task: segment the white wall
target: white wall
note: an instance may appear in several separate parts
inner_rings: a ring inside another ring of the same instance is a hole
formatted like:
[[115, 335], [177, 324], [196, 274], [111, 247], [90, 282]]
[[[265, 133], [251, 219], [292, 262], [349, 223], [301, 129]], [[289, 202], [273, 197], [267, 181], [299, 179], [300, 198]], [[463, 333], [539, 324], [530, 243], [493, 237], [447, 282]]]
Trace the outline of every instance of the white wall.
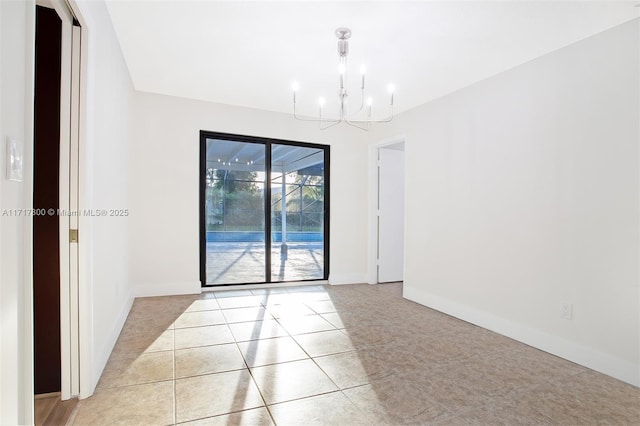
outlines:
[[330, 283], [364, 282], [366, 277], [366, 221], [362, 221], [362, 215], [367, 209], [367, 194], [364, 190], [367, 177], [367, 154], [366, 133], [356, 129], [334, 128], [321, 132], [313, 123], [297, 122], [289, 115], [138, 92], [136, 99], [136, 142], [132, 145], [130, 194], [131, 218], [131, 256], [132, 278], [136, 295], [149, 295], [199, 292], [199, 130], [205, 130], [326, 144], [331, 144], [331, 178]]
[[[132, 126], [134, 90], [104, 1], [81, 1], [75, 3], [86, 32], [83, 37], [86, 73], [84, 145], [80, 147], [80, 209], [128, 209], [131, 164], [130, 147], [134, 143]], [[80, 222], [81, 282], [81, 317], [89, 321], [81, 321], [81, 343], [82, 347], [80, 364], [82, 370], [81, 397], [89, 396], [95, 387], [123, 325], [133, 300], [130, 284], [130, 270], [129, 221], [122, 217], [82, 217]]]
[[[639, 210], [638, 206], [639, 124], [639, 22], [635, 20], [557, 51], [401, 115], [391, 127], [382, 129], [373, 137], [376, 141], [401, 132], [406, 134], [406, 200], [407, 216], [405, 297], [507, 335], [639, 386], [640, 335], [638, 255]], [[573, 320], [560, 319], [561, 303], [573, 303]]]
[[[0, 213], [12, 209], [21, 209], [31, 206], [32, 182], [32, 133], [33, 123], [32, 106], [27, 100], [33, 98], [33, 72], [34, 2], [16, 1], [1, 1], [0, 6], [0, 94]], [[14, 217], [3, 215], [0, 219], [0, 400], [0, 424], [19, 424], [32, 422], [32, 370], [33, 360], [31, 346], [33, 336], [31, 320], [31, 277], [27, 272], [31, 264], [30, 245], [31, 235], [30, 218], [24, 216]], [[11, 137], [23, 143], [25, 163], [23, 183], [6, 180], [6, 137]]]

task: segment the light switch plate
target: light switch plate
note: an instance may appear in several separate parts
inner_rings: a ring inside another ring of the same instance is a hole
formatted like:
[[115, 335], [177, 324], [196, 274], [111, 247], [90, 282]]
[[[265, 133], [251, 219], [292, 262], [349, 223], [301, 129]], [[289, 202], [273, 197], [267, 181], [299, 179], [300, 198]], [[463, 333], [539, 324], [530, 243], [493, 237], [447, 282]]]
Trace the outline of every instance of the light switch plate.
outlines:
[[23, 153], [22, 144], [15, 139], [7, 138], [6, 144], [7, 162], [7, 179], [13, 181], [22, 182], [23, 176]]

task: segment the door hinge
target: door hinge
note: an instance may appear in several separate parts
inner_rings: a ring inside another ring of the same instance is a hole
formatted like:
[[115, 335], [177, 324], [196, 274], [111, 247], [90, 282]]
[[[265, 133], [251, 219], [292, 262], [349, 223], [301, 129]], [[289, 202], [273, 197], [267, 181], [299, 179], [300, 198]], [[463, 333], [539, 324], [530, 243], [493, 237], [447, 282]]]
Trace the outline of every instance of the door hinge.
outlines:
[[76, 229], [70, 229], [69, 232], [69, 242], [72, 243], [77, 243], [78, 241], [78, 230]]

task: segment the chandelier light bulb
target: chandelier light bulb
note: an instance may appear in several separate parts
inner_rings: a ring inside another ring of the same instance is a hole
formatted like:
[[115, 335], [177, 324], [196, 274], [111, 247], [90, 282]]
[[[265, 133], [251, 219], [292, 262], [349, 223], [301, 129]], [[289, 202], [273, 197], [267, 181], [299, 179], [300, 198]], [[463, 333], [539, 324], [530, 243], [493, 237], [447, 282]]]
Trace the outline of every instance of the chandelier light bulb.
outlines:
[[295, 80], [292, 84], [292, 88], [293, 92], [297, 92], [299, 89], [299, 83], [296, 81]]
[[318, 104], [321, 109], [323, 107], [325, 103], [325, 99], [324, 97], [320, 97], [318, 100]]
[[373, 101], [371, 97], [368, 97], [367, 100], [367, 106], [372, 106]]
[[394, 94], [395, 92], [395, 86], [393, 84], [389, 84], [388, 87], [388, 91], [390, 94]]
[[366, 72], [366, 68], [365, 64], [361, 64], [363, 65], [360, 65], [360, 71], [361, 75], [364, 75]]
[[341, 75], [344, 75], [346, 71], [346, 67], [344, 63], [340, 63], [338, 66], [338, 70]]

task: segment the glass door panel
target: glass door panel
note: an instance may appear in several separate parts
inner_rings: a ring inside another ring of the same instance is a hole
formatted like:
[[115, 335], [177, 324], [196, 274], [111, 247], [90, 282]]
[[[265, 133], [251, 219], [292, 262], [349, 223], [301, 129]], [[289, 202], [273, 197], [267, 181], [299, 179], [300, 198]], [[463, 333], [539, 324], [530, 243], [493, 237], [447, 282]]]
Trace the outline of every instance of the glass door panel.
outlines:
[[290, 281], [320, 279], [325, 277], [324, 266], [325, 240], [324, 242], [325, 178], [324, 149], [301, 146], [271, 144], [271, 179], [270, 183], [271, 199], [271, 281]]
[[204, 206], [205, 231], [205, 272], [207, 285], [226, 284], [260, 283], [266, 281], [265, 200], [265, 191], [266, 169], [265, 158], [266, 146], [262, 144], [215, 139], [206, 139]]

